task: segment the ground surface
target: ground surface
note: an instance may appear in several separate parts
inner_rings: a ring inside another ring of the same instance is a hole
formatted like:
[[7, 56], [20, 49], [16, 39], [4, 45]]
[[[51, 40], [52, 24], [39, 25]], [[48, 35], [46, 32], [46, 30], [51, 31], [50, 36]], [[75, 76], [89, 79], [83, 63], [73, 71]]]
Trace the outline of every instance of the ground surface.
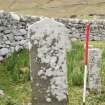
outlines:
[[20, 13], [24, 14], [35, 15], [41, 16], [58, 17], [70, 17], [72, 15], [87, 15], [91, 13], [101, 14], [105, 14], [105, 0], [0, 0], [0, 9], [3, 10], [10, 11], [14, 11], [20, 14]]

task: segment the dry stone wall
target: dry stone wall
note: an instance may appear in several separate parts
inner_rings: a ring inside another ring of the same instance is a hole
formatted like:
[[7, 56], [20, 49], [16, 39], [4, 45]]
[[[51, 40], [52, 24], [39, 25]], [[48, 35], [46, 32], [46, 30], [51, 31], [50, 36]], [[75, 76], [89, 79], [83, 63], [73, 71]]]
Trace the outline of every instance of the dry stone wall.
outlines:
[[11, 53], [15, 51], [19, 51], [20, 49], [27, 48], [27, 29], [29, 24], [32, 24], [32, 22], [35, 22], [40, 19], [36, 17], [35, 18], [26, 16], [27, 17], [20, 16], [16, 14], [11, 12], [12, 13], [2, 12], [1, 10], [0, 15], [0, 61], [2, 61], [5, 57], [6, 56], [10, 55]]
[[[5, 57], [6, 56], [10, 55], [11, 53], [12, 52], [16, 50], [17, 51], [21, 50], [19, 49], [27, 48], [27, 40], [28, 42], [27, 34], [28, 28], [29, 26], [37, 21], [41, 20], [42, 19], [46, 17], [29, 16], [26, 16], [18, 15], [12, 12], [8, 12], [0, 11], [0, 61], [2, 61]], [[57, 21], [64, 24], [69, 30], [69, 34], [68, 35], [70, 39], [77, 40], [75, 39], [85, 40], [85, 25], [88, 20], [71, 19], [67, 18], [60, 18], [58, 19], [54, 19]], [[91, 32], [89, 38], [91, 40], [105, 40], [105, 21], [103, 20], [92, 20], [88, 21], [91, 23]]]
[[58, 21], [66, 25], [66, 26], [69, 30], [70, 31], [69, 36], [72, 40], [72, 38], [75, 39], [85, 40], [85, 27], [87, 22], [89, 22], [91, 25], [91, 29], [89, 37], [89, 40], [105, 40], [105, 20], [97, 19], [99, 20], [87, 20], [73, 19], [55, 19]]

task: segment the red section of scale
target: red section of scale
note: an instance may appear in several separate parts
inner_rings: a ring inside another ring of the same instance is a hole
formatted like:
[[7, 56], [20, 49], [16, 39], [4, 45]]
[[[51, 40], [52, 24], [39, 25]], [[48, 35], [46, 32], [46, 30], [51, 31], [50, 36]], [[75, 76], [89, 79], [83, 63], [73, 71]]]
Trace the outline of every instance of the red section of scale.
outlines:
[[88, 50], [89, 38], [90, 26], [90, 24], [88, 22], [86, 25], [86, 43], [85, 56], [85, 63], [87, 66], [88, 62]]

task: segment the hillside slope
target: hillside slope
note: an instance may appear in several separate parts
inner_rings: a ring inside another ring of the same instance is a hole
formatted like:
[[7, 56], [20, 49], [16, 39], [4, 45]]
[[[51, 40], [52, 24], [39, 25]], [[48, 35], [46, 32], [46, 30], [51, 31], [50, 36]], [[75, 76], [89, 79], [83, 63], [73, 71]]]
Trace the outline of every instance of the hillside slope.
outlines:
[[86, 15], [92, 13], [101, 14], [105, 14], [105, 0], [3, 0], [5, 1], [1, 0], [0, 1], [0, 8], [1, 10], [14, 11], [18, 13], [34, 15], [42, 15], [46, 16], [61, 17], [70, 17], [72, 15]]

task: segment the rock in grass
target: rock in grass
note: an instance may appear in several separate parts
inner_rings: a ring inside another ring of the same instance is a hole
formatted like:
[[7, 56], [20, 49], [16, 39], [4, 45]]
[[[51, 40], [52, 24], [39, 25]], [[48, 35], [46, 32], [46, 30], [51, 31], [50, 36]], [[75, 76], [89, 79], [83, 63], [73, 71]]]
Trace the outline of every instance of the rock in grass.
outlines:
[[4, 56], [8, 55], [9, 51], [9, 49], [7, 48], [4, 48], [0, 49], [0, 56]]
[[32, 103], [28, 103], [28, 105], [32, 105]]
[[5, 95], [3, 90], [0, 90], [0, 96], [4, 96]]
[[4, 61], [3, 60], [3, 57], [1, 55], [0, 57], [0, 62]]

